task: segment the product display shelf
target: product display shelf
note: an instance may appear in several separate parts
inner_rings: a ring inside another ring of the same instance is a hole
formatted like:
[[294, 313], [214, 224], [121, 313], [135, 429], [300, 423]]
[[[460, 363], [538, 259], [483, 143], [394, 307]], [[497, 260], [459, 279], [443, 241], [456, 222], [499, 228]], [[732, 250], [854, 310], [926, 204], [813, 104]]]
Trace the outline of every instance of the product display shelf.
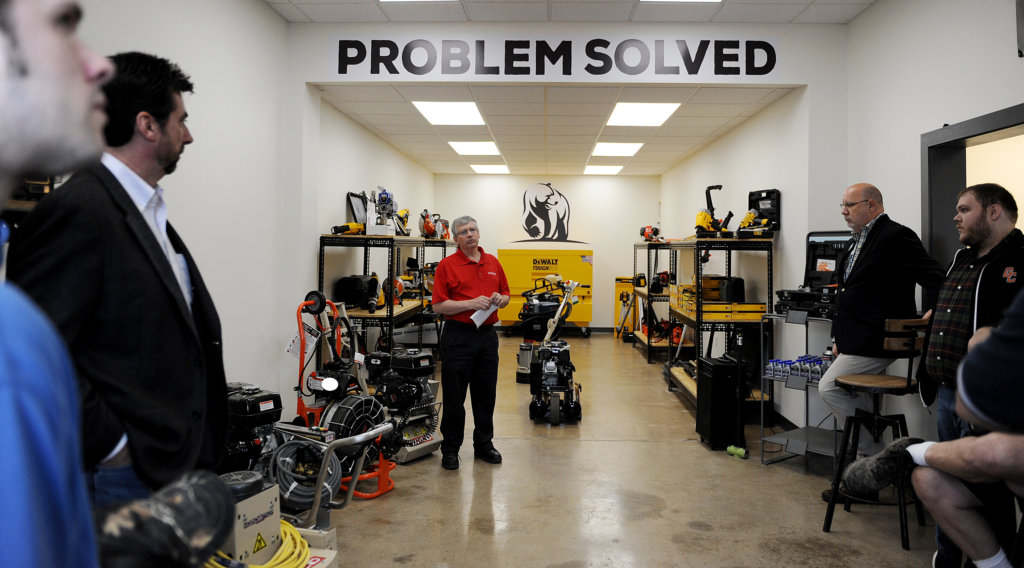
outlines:
[[[425, 239], [417, 237], [374, 235], [333, 235], [323, 234], [319, 240], [318, 271], [318, 289], [325, 294], [325, 249], [336, 247], [361, 248], [363, 252], [363, 274], [370, 274], [370, 249], [378, 248], [387, 250], [387, 270], [379, 275], [380, 283], [391, 282], [397, 275], [397, 260], [400, 249], [417, 248], [417, 258], [422, 258]], [[371, 314], [367, 310], [355, 309], [347, 311], [353, 323], [365, 330], [370, 327], [379, 328], [384, 337], [387, 352], [391, 352], [393, 345], [393, 332], [396, 326], [408, 320], [423, 311], [423, 301], [404, 301], [397, 305], [394, 301], [394, 286], [384, 286], [384, 307]]]
[[[638, 326], [642, 325], [643, 317], [639, 312], [642, 304], [651, 307], [651, 312], [657, 317], [653, 307], [659, 304], [667, 304], [669, 300], [668, 285], [665, 285], [663, 293], [653, 294], [649, 291], [650, 284], [658, 271], [658, 254], [662, 251], [670, 251], [669, 242], [645, 242], [634, 243], [633, 268], [634, 277], [643, 272], [647, 281], [647, 286], [634, 288], [635, 302], [634, 309], [638, 310], [636, 321]], [[648, 363], [653, 363], [655, 355], [670, 354], [670, 339], [654, 342], [638, 327], [633, 330], [634, 340], [633, 346], [643, 350]], [[673, 285], [676, 272], [675, 257], [669, 253], [667, 260], [668, 264], [667, 271]], [[644, 258], [645, 264], [641, 273], [638, 257], [642, 254]]]
[[[695, 309], [693, 315], [684, 313], [674, 306], [670, 307], [670, 317], [692, 328], [695, 332], [695, 352], [698, 360], [704, 352], [704, 332], [731, 332], [737, 323], [756, 323], [756, 320], [748, 322], [739, 322], [723, 319], [708, 320], [704, 315], [702, 280], [704, 275], [701, 257], [706, 253], [712, 251], [724, 251], [724, 276], [728, 277], [732, 276], [732, 253], [739, 251], [761, 252], [765, 254], [766, 270], [766, 310], [769, 314], [773, 309], [773, 241], [769, 239], [703, 238], [691, 238], [669, 243], [671, 251], [672, 266], [679, 266], [676, 256], [680, 254], [688, 254], [692, 256], [695, 293]], [[669, 384], [670, 388], [678, 388], [680, 384]], [[695, 366], [698, 361], [692, 361]]]
[[[834, 458], [840, 443], [842, 433], [834, 428], [826, 429], [809, 425], [809, 402], [807, 392], [807, 388], [817, 388], [817, 382], [801, 376], [776, 377], [767, 375], [764, 370], [772, 356], [772, 348], [766, 349], [762, 342], [761, 364], [762, 368], [762, 393], [767, 391], [770, 398], [773, 393], [775, 383], [782, 382], [786, 388], [804, 391], [804, 422], [805, 426], [774, 434], [766, 435], [764, 398], [762, 394], [761, 417], [761, 464], [769, 464], [809, 453], [821, 455]], [[761, 326], [772, 325], [777, 321], [804, 326], [805, 340], [805, 352], [809, 352], [809, 337], [811, 324], [831, 324], [831, 319], [808, 317], [806, 312], [792, 310], [787, 314], [768, 313], [762, 317]], [[782, 455], [765, 460], [765, 447], [767, 443], [778, 444], [781, 448]]]

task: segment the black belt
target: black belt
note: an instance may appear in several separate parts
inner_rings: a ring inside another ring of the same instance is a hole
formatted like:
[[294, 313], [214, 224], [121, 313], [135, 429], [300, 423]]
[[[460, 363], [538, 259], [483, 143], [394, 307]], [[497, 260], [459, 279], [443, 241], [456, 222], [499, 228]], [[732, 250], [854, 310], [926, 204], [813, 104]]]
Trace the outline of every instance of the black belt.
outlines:
[[445, 319], [445, 326], [450, 325], [454, 327], [474, 331], [485, 331], [491, 329], [493, 326], [493, 324], [488, 324], [482, 325], [478, 327], [474, 324], [470, 323], [466, 323], [458, 320], [450, 319]]

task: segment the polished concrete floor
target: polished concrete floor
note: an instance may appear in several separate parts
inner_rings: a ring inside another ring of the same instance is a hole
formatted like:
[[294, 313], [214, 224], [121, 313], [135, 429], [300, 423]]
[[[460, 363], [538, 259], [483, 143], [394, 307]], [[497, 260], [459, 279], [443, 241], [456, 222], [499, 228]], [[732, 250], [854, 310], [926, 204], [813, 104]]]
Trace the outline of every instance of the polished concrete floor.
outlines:
[[398, 467], [392, 473], [396, 489], [379, 498], [359, 501], [333, 513], [332, 522], [338, 533], [340, 566], [471, 567], [540, 567], [563, 568], [608, 567], [930, 567], [934, 522], [923, 528], [911, 521], [911, 551], [900, 549], [898, 514], [893, 506], [854, 506], [850, 513], [838, 508], [831, 533], [821, 532], [826, 508], [819, 495], [827, 485], [832, 460], [802, 456], [770, 465], [760, 465], [759, 427], [751, 424], [746, 431], [751, 457], [745, 461], [705, 447], [695, 432], [694, 408], [666, 389], [659, 363], [648, 365], [640, 350], [597, 332], [591, 338], [569, 337], [577, 382], [582, 384], [583, 421], [572, 425], [534, 424], [528, 418], [529, 385], [514, 382], [519, 338], [501, 338], [501, 364], [495, 421], [495, 444], [504, 456], [504, 464], [492, 465], [473, 459], [471, 443], [463, 447], [461, 468], [455, 472], [441, 469], [439, 452]]

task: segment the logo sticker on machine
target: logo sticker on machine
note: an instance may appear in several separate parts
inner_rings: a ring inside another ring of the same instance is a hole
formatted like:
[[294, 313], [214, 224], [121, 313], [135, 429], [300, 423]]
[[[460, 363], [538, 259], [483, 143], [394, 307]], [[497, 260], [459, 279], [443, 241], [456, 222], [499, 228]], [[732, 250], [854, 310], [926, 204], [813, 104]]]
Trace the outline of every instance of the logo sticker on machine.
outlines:
[[274, 400], [266, 400], [268, 401], [263, 401], [259, 403], [259, 408], [261, 412], [269, 411], [274, 409]]

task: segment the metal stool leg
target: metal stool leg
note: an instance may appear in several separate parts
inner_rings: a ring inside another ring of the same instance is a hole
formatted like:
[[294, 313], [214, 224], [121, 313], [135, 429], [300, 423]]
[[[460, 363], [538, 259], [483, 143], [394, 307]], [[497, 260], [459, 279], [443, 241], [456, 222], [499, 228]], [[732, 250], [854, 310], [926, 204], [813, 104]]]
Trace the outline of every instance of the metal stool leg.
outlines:
[[[823, 532], [829, 532], [833, 518], [836, 502], [839, 496], [839, 486], [842, 474], [846, 464], [846, 457], [851, 441], [851, 433], [855, 425], [859, 428], [859, 424], [856, 424], [853, 415], [846, 418], [844, 433], [837, 460], [831, 487], [831, 493], [823, 526]], [[847, 501], [847, 509], [849, 505]]]

